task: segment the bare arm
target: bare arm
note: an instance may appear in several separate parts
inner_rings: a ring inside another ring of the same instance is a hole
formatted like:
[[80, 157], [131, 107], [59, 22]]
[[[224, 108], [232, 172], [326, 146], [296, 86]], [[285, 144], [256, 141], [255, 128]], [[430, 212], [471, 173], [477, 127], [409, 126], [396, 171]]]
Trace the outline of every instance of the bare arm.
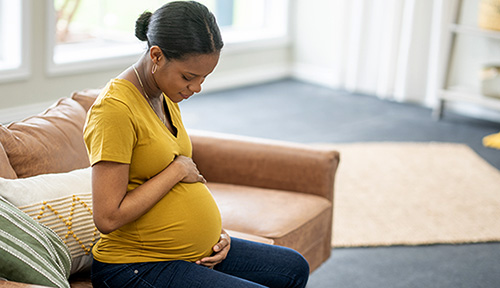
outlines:
[[103, 233], [107, 234], [139, 218], [147, 212], [179, 182], [186, 182], [190, 183], [206, 181], [200, 174], [191, 158], [182, 156], [178, 156], [170, 165], [157, 175], [135, 189], [127, 193], [127, 189], [129, 173], [129, 165], [114, 162], [102, 161], [95, 164], [92, 169], [93, 218], [97, 228]]

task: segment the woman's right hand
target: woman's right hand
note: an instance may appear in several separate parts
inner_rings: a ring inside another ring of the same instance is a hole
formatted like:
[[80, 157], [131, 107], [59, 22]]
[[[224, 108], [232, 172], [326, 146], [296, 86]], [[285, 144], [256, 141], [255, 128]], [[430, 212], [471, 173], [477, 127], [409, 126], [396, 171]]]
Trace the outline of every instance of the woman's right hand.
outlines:
[[202, 176], [192, 158], [180, 155], [174, 159], [174, 163], [176, 163], [184, 171], [185, 175], [185, 176], [181, 181], [181, 182], [190, 183], [194, 183], [198, 182], [205, 183], [207, 182], [203, 176]]

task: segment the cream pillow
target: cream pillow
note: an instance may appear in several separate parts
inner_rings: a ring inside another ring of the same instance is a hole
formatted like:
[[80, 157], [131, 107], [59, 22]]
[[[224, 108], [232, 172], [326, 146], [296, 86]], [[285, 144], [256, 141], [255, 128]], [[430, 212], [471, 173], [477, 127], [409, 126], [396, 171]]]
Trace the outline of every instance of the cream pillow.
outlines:
[[91, 251], [92, 247], [100, 237], [99, 233], [93, 222], [92, 211], [91, 178], [91, 168], [84, 168], [65, 173], [43, 174], [27, 178], [11, 179], [0, 178], [0, 195], [29, 215], [34, 219], [52, 229], [63, 241], [69, 248], [72, 258], [71, 274], [89, 269], [92, 261]]

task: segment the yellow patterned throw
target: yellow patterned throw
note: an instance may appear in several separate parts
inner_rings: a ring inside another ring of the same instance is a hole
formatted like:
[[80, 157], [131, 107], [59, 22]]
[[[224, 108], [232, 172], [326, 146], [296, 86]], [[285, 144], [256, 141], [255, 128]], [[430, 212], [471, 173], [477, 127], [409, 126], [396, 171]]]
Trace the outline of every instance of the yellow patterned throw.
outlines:
[[0, 178], [0, 195], [16, 206], [37, 221], [53, 230], [63, 241], [69, 249], [72, 259], [71, 274], [90, 269], [92, 259], [91, 250], [93, 246], [99, 239], [100, 235], [93, 222], [92, 209], [91, 180], [91, 168], [86, 168], [64, 173], [58, 173], [39, 175], [27, 178], [17, 179], [6, 179]]
[[98, 229], [93, 225], [92, 212], [92, 197], [90, 191], [89, 193], [67, 196], [57, 199], [50, 200], [30, 205], [18, 207], [23, 211], [39, 222], [49, 227], [57, 233], [70, 250], [72, 257], [78, 257], [84, 255], [89, 255], [92, 248], [98, 237]]

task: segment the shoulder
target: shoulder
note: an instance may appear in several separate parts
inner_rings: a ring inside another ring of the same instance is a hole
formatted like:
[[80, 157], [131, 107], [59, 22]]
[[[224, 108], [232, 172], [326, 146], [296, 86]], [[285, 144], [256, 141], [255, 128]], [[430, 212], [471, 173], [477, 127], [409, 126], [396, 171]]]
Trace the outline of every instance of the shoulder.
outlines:
[[120, 79], [112, 79], [101, 92], [101, 93], [96, 100], [90, 112], [91, 113], [95, 113], [98, 111], [102, 110], [107, 112], [118, 111], [124, 112], [132, 114], [131, 107], [135, 105], [136, 97], [133, 84], [126, 80]]
[[137, 98], [134, 94], [133, 87], [129, 87], [129, 85], [134, 85], [127, 81], [119, 79], [112, 79], [102, 91], [89, 111], [87, 117], [85, 130], [94, 129], [97, 127], [120, 127], [134, 130], [137, 121], [133, 106], [136, 106], [135, 99]]

